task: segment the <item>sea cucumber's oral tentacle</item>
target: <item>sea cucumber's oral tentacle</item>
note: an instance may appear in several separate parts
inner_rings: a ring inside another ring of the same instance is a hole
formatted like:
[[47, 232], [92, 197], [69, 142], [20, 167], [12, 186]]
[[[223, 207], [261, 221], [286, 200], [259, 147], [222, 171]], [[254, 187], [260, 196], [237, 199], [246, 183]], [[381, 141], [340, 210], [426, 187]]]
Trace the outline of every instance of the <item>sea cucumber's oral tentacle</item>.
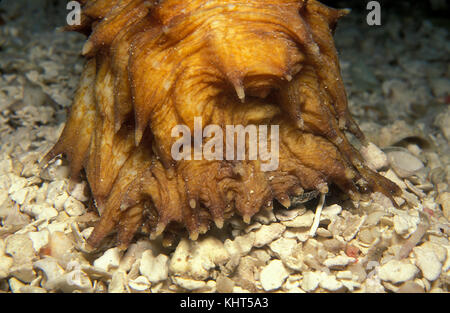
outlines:
[[133, 110], [132, 99], [128, 66], [130, 58], [130, 47], [132, 42], [138, 33], [146, 31], [151, 26], [152, 20], [148, 19], [144, 19], [138, 21], [123, 29], [121, 31], [113, 41], [111, 45], [112, 70], [115, 78], [114, 81], [114, 90], [116, 90], [114, 97], [114, 123], [116, 133], [120, 128], [125, 120], [133, 118], [132, 114]]
[[[141, 191], [142, 178], [144, 174], [152, 165], [151, 159], [152, 151], [145, 146], [142, 146], [135, 149], [120, 170], [113, 186], [107, 198], [103, 199], [95, 195], [96, 204], [101, 216], [101, 218], [90, 237], [88, 241], [92, 246], [98, 246], [102, 240], [112, 232], [119, 223], [123, 215], [127, 216], [127, 211], [131, 208], [137, 206], [142, 208], [142, 196]], [[137, 218], [135, 209], [132, 215], [135, 223], [140, 223]], [[126, 225], [128, 229], [133, 228], [130, 223], [121, 224]], [[122, 241], [125, 240], [125, 232], [122, 236]], [[138, 225], [132, 226], [137, 228]]]
[[114, 104], [114, 93], [113, 76], [109, 60], [99, 56], [97, 62], [99, 67], [96, 78], [95, 93], [95, 98], [97, 106], [97, 111], [93, 135], [89, 150], [89, 159], [86, 166], [86, 173], [93, 193], [97, 196], [97, 200], [100, 201], [108, 195], [111, 189], [115, 179], [120, 169], [126, 161], [131, 151], [134, 147], [134, 143], [132, 135], [125, 128], [116, 134], [114, 127], [114, 116], [113, 112]]
[[320, 50], [320, 63], [317, 67], [319, 75], [323, 81], [326, 91], [330, 93], [333, 99], [333, 105], [337, 112], [340, 129], [343, 125], [358, 138], [363, 141], [365, 137], [352, 117], [348, 109], [347, 102], [347, 98], [343, 82], [341, 77], [338, 57], [336, 49], [333, 43], [333, 39], [331, 26], [336, 23], [336, 20], [342, 16], [347, 14], [348, 10], [340, 10], [332, 9], [315, 1], [310, 5], [306, 6], [305, 11], [304, 18], [308, 25], [312, 25], [310, 29], [315, 42]]
[[235, 180], [235, 184], [231, 186], [235, 194], [234, 201], [237, 212], [242, 216], [245, 223], [250, 223], [251, 217], [259, 211], [268, 201], [272, 199], [272, 195], [270, 186], [263, 172], [260, 171], [258, 161], [243, 161], [234, 163], [234, 172], [238, 174], [239, 178]]
[[141, 225], [143, 220], [143, 215], [144, 209], [143, 204], [140, 204], [131, 208], [130, 208], [123, 213], [120, 220], [118, 224], [118, 231], [117, 242], [122, 248], [126, 248], [129, 244]]
[[143, 2], [142, 0], [120, 0], [106, 15], [101, 21], [94, 26], [93, 32], [85, 44], [82, 54], [86, 56], [92, 56], [96, 54], [100, 48], [110, 46], [115, 38], [122, 29], [144, 18], [149, 13], [148, 8]]
[[96, 61], [92, 58], [86, 65], [83, 73], [80, 82], [72, 107], [71, 106], [69, 117], [64, 129], [58, 141], [49, 153], [45, 156], [41, 162], [45, 164], [58, 155], [64, 152], [70, 163], [70, 172], [73, 179], [77, 178], [81, 170], [88, 155], [88, 151], [95, 123], [96, 109], [95, 92], [94, 88], [96, 72]]
[[229, 203], [226, 197], [228, 190], [226, 180], [231, 180], [234, 176], [231, 164], [227, 162], [203, 160], [196, 162], [181, 161], [178, 165], [178, 169], [185, 183], [187, 199], [190, 207], [194, 208], [200, 206], [208, 208], [212, 219], [220, 229], [223, 225], [225, 218], [226, 209]]
[[83, 14], [92, 18], [96, 20], [100, 20], [105, 18], [108, 13], [113, 8], [122, 0], [98, 0], [92, 1], [88, 0], [84, 0]]
[[[335, 115], [327, 91], [323, 87], [317, 76], [316, 69], [310, 65], [306, 65], [292, 81], [287, 83], [284, 88], [279, 91], [279, 97], [281, 106], [297, 124], [300, 129], [313, 134], [320, 134], [338, 147], [339, 149], [354, 166], [361, 164], [363, 160], [359, 153], [351, 145], [348, 141], [345, 135], [338, 127], [338, 116]], [[301, 120], [301, 127], [299, 127], [299, 117]]]
[[[318, 189], [318, 187], [324, 183], [336, 183], [343, 191], [358, 191], [352, 182], [357, 177], [357, 173], [347, 161], [342, 156], [337, 148], [333, 144], [322, 137], [308, 133], [304, 133], [292, 127], [280, 128], [280, 137], [284, 145], [289, 148], [292, 158], [296, 160], [305, 167], [321, 174], [316, 179], [323, 177], [325, 181], [315, 181], [314, 189]], [[302, 176], [299, 179], [305, 180]], [[311, 187], [307, 186], [309, 190]]]

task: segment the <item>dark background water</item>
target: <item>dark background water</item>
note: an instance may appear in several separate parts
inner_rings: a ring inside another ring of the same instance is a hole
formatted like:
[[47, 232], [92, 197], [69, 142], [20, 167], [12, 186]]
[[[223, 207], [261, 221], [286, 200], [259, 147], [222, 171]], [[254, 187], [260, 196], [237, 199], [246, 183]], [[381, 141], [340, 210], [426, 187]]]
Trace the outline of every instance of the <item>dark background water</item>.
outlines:
[[[419, 1], [411, 0], [377, 0], [380, 5], [383, 13], [395, 13], [401, 16], [409, 16], [412, 14], [419, 12], [424, 16], [438, 18], [449, 19], [450, 9], [450, 1], [446, 0], [417, 0]], [[350, 8], [361, 11], [366, 10], [366, 6], [371, 1], [367, 0], [321, 0], [321, 2], [330, 6], [338, 8]]]
[[[0, 0], [0, 25], [7, 23], [8, 21], [16, 19], [22, 16], [34, 16], [38, 22], [35, 27], [38, 30], [47, 27], [54, 27], [64, 25], [67, 12], [66, 7], [68, 0]], [[418, 1], [410, 0], [379, 0], [382, 11], [382, 15], [389, 15], [394, 14], [400, 17], [409, 18], [414, 17], [431, 19], [442, 26], [450, 29], [450, 1], [446, 0], [422, 0]], [[367, 4], [371, 1], [367, 0], [322, 0], [320, 1], [332, 7], [341, 8], [350, 8], [357, 13], [365, 14]]]

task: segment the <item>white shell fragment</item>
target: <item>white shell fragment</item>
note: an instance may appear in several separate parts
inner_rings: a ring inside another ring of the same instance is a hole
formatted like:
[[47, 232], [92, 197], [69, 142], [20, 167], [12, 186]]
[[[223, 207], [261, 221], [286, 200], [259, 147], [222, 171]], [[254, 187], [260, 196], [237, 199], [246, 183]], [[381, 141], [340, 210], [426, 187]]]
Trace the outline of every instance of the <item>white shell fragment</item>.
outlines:
[[199, 280], [195, 280], [188, 278], [176, 277], [172, 277], [172, 279], [174, 282], [174, 283], [183, 288], [189, 290], [195, 290], [205, 287], [206, 283], [207, 282]]
[[149, 289], [151, 285], [151, 284], [148, 279], [144, 276], [140, 276], [135, 279], [128, 282], [130, 288], [136, 291], [140, 291], [141, 292]]
[[288, 277], [289, 273], [286, 269], [283, 264], [280, 260], [272, 260], [267, 266], [263, 268], [260, 274], [260, 279], [263, 289], [267, 291], [275, 290], [281, 287], [287, 277]]
[[150, 282], [154, 284], [167, 279], [168, 277], [168, 262], [169, 258], [165, 255], [161, 254], [156, 257], [153, 256], [153, 252], [150, 250], [146, 250], [142, 255], [140, 266], [140, 270], [141, 274], [145, 276]]
[[424, 168], [423, 164], [420, 160], [409, 153], [401, 151], [393, 151], [387, 153], [388, 160], [393, 169], [399, 177], [404, 178], [410, 177], [415, 174], [419, 171]]
[[9, 273], [9, 269], [10, 269], [13, 263], [13, 258], [9, 256], [5, 255], [5, 243], [1, 238], [0, 240], [0, 280], [4, 279], [4, 278], [8, 277]]
[[70, 195], [64, 203], [64, 209], [66, 213], [70, 216], [78, 216], [83, 215], [86, 211], [84, 204], [75, 198], [71, 196]]
[[406, 261], [391, 260], [387, 263], [383, 265], [379, 268], [379, 276], [383, 281], [387, 281], [391, 282], [395, 284], [411, 280], [418, 274], [419, 270], [416, 266]]
[[274, 241], [269, 245], [271, 250], [283, 261], [287, 260], [287, 258], [293, 254], [294, 250], [298, 244], [296, 240], [294, 239], [286, 238], [282, 237]]
[[211, 237], [207, 237], [207, 238], [194, 242], [184, 238], [179, 243], [170, 261], [169, 267], [170, 273], [178, 276], [191, 277], [197, 280], [207, 279], [210, 270], [228, 261], [230, 257], [222, 242], [215, 238]]
[[240, 256], [247, 255], [250, 251], [254, 245], [255, 239], [255, 232], [251, 232], [247, 234], [242, 236], [238, 236], [233, 239], [235, 240], [226, 239], [224, 243], [225, 248], [231, 256], [236, 255]]
[[104, 271], [108, 271], [111, 269], [116, 268], [118, 267], [120, 263], [121, 253], [119, 249], [120, 248], [112, 248], [108, 250], [102, 255], [102, 256], [94, 261], [93, 265], [98, 268]]
[[89, 277], [79, 268], [75, 267], [72, 271], [66, 273], [64, 269], [59, 265], [56, 259], [50, 257], [36, 261], [33, 265], [36, 269], [40, 270], [44, 273], [45, 279], [41, 284], [46, 290], [50, 290], [66, 292], [72, 292], [76, 290], [83, 291], [89, 291], [92, 287]]
[[397, 234], [402, 236], [406, 238], [415, 231], [420, 220], [419, 216], [412, 216], [408, 214], [406, 214], [402, 212], [397, 212], [397, 213], [393, 218], [394, 225], [394, 229]]
[[343, 286], [342, 282], [338, 281], [333, 275], [329, 275], [323, 272], [321, 272], [321, 277], [320, 281], [319, 286], [327, 290], [332, 291], [336, 291], [342, 288]]
[[374, 144], [370, 142], [367, 146], [363, 146], [360, 150], [361, 154], [369, 167], [370, 168], [374, 170], [380, 170], [388, 166], [388, 159], [385, 153], [379, 148]]
[[299, 215], [293, 219], [292, 220], [284, 221], [281, 223], [287, 227], [311, 227], [313, 223], [314, 219], [314, 212], [310, 210], [308, 210], [303, 214]]
[[441, 262], [439, 261], [438, 257], [434, 251], [428, 247], [424, 247], [420, 246], [421, 247], [415, 247], [413, 250], [416, 257], [416, 264], [421, 270], [423, 275], [427, 280], [432, 281], [436, 280], [439, 276], [441, 274], [442, 266]]
[[31, 282], [36, 276], [33, 270], [32, 261], [35, 257], [35, 251], [31, 239], [25, 234], [17, 234], [11, 236], [6, 239], [5, 253], [11, 255], [13, 258], [13, 265], [9, 269], [9, 273], [13, 276], [22, 281], [27, 282]]
[[268, 225], [264, 225], [259, 229], [255, 232], [255, 237], [254, 246], [256, 247], [260, 247], [268, 244], [274, 240], [274, 239], [279, 238], [284, 231], [286, 227], [282, 225], [277, 223], [275, 223]]
[[323, 264], [329, 268], [340, 268], [344, 267], [349, 264], [353, 263], [357, 260], [355, 258], [346, 256], [347, 255], [338, 255], [338, 256], [331, 258], [326, 259], [323, 263]]
[[301, 284], [301, 288], [307, 292], [310, 292], [315, 290], [318, 286], [321, 280], [321, 276], [320, 273], [314, 272], [308, 272], [304, 273], [303, 278]]

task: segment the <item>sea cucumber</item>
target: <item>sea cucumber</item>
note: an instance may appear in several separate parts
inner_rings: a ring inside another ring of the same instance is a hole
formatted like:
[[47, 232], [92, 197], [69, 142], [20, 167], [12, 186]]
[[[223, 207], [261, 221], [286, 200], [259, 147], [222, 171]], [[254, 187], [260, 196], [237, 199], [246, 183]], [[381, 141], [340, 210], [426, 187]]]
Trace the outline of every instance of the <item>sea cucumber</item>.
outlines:
[[[314, 0], [191, 0], [167, 0], [155, 1], [133, 0], [86, 0], [82, 2], [82, 24], [70, 27], [89, 36], [82, 52], [87, 61], [66, 125], [59, 140], [46, 157], [46, 162], [63, 153], [70, 162], [72, 179], [79, 179], [81, 170], [85, 172], [95, 204], [101, 218], [89, 239], [91, 246], [99, 246], [103, 238], [116, 231], [118, 243], [126, 247], [140, 228], [148, 230], [153, 238], [161, 234], [180, 234], [185, 228], [193, 241], [214, 224], [220, 229], [231, 215], [239, 214], [247, 224], [263, 206], [271, 206], [274, 199], [289, 208], [290, 197], [313, 191], [327, 194], [329, 184], [334, 184], [355, 200], [376, 190], [391, 198], [401, 191], [394, 183], [369, 169], [360, 154], [349, 142], [344, 131], [351, 132], [365, 146], [367, 141], [349, 112], [333, 36], [337, 20], [348, 11], [330, 8]], [[278, 167], [270, 171], [261, 171], [261, 160], [206, 160], [174, 160], [171, 149], [178, 138], [171, 137], [172, 128], [184, 124], [193, 132], [195, 118], [201, 118], [204, 125], [218, 125], [224, 129], [226, 125], [279, 125]]]

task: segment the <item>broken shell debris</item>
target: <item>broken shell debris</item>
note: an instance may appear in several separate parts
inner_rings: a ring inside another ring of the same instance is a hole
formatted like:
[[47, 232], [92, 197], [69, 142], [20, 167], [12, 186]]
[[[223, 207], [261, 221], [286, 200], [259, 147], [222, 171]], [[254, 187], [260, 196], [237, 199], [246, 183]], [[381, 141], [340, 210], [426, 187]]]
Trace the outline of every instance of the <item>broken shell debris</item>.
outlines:
[[[171, 247], [164, 247], [160, 236], [153, 240], [144, 235], [138, 236], [125, 250], [107, 242], [101, 249], [92, 250], [86, 242], [98, 220], [97, 214], [91, 210], [89, 191], [85, 180], [70, 183], [67, 162], [60, 157], [43, 170], [37, 162], [56, 142], [64, 124], [65, 109], [70, 105], [82, 70], [83, 60], [77, 55], [85, 39], [77, 34], [57, 32], [53, 27], [42, 25], [37, 36], [31, 30], [27, 1], [15, 1], [2, 17], [6, 22], [0, 29], [0, 254], [0, 292], [88, 292], [92, 293], [115, 292], [140, 293], [179, 292], [448, 292], [450, 281], [450, 204], [449, 111], [442, 99], [448, 99], [450, 70], [448, 66], [450, 51], [447, 32], [425, 19], [386, 19], [386, 25], [375, 32], [371, 29], [354, 30], [361, 15], [356, 11], [340, 21], [336, 34], [343, 77], [348, 93], [350, 109], [372, 143], [361, 151], [367, 166], [393, 181], [402, 189], [403, 195], [394, 199], [396, 203], [379, 193], [359, 202], [342, 198], [340, 193], [330, 192], [320, 213], [316, 215], [317, 198], [288, 209], [275, 205], [273, 211], [261, 212], [247, 225], [237, 219], [192, 241], [184, 236]], [[361, 50], [353, 42], [362, 42]], [[51, 20], [34, 18], [33, 22]], [[368, 60], [362, 64], [353, 60]]]

